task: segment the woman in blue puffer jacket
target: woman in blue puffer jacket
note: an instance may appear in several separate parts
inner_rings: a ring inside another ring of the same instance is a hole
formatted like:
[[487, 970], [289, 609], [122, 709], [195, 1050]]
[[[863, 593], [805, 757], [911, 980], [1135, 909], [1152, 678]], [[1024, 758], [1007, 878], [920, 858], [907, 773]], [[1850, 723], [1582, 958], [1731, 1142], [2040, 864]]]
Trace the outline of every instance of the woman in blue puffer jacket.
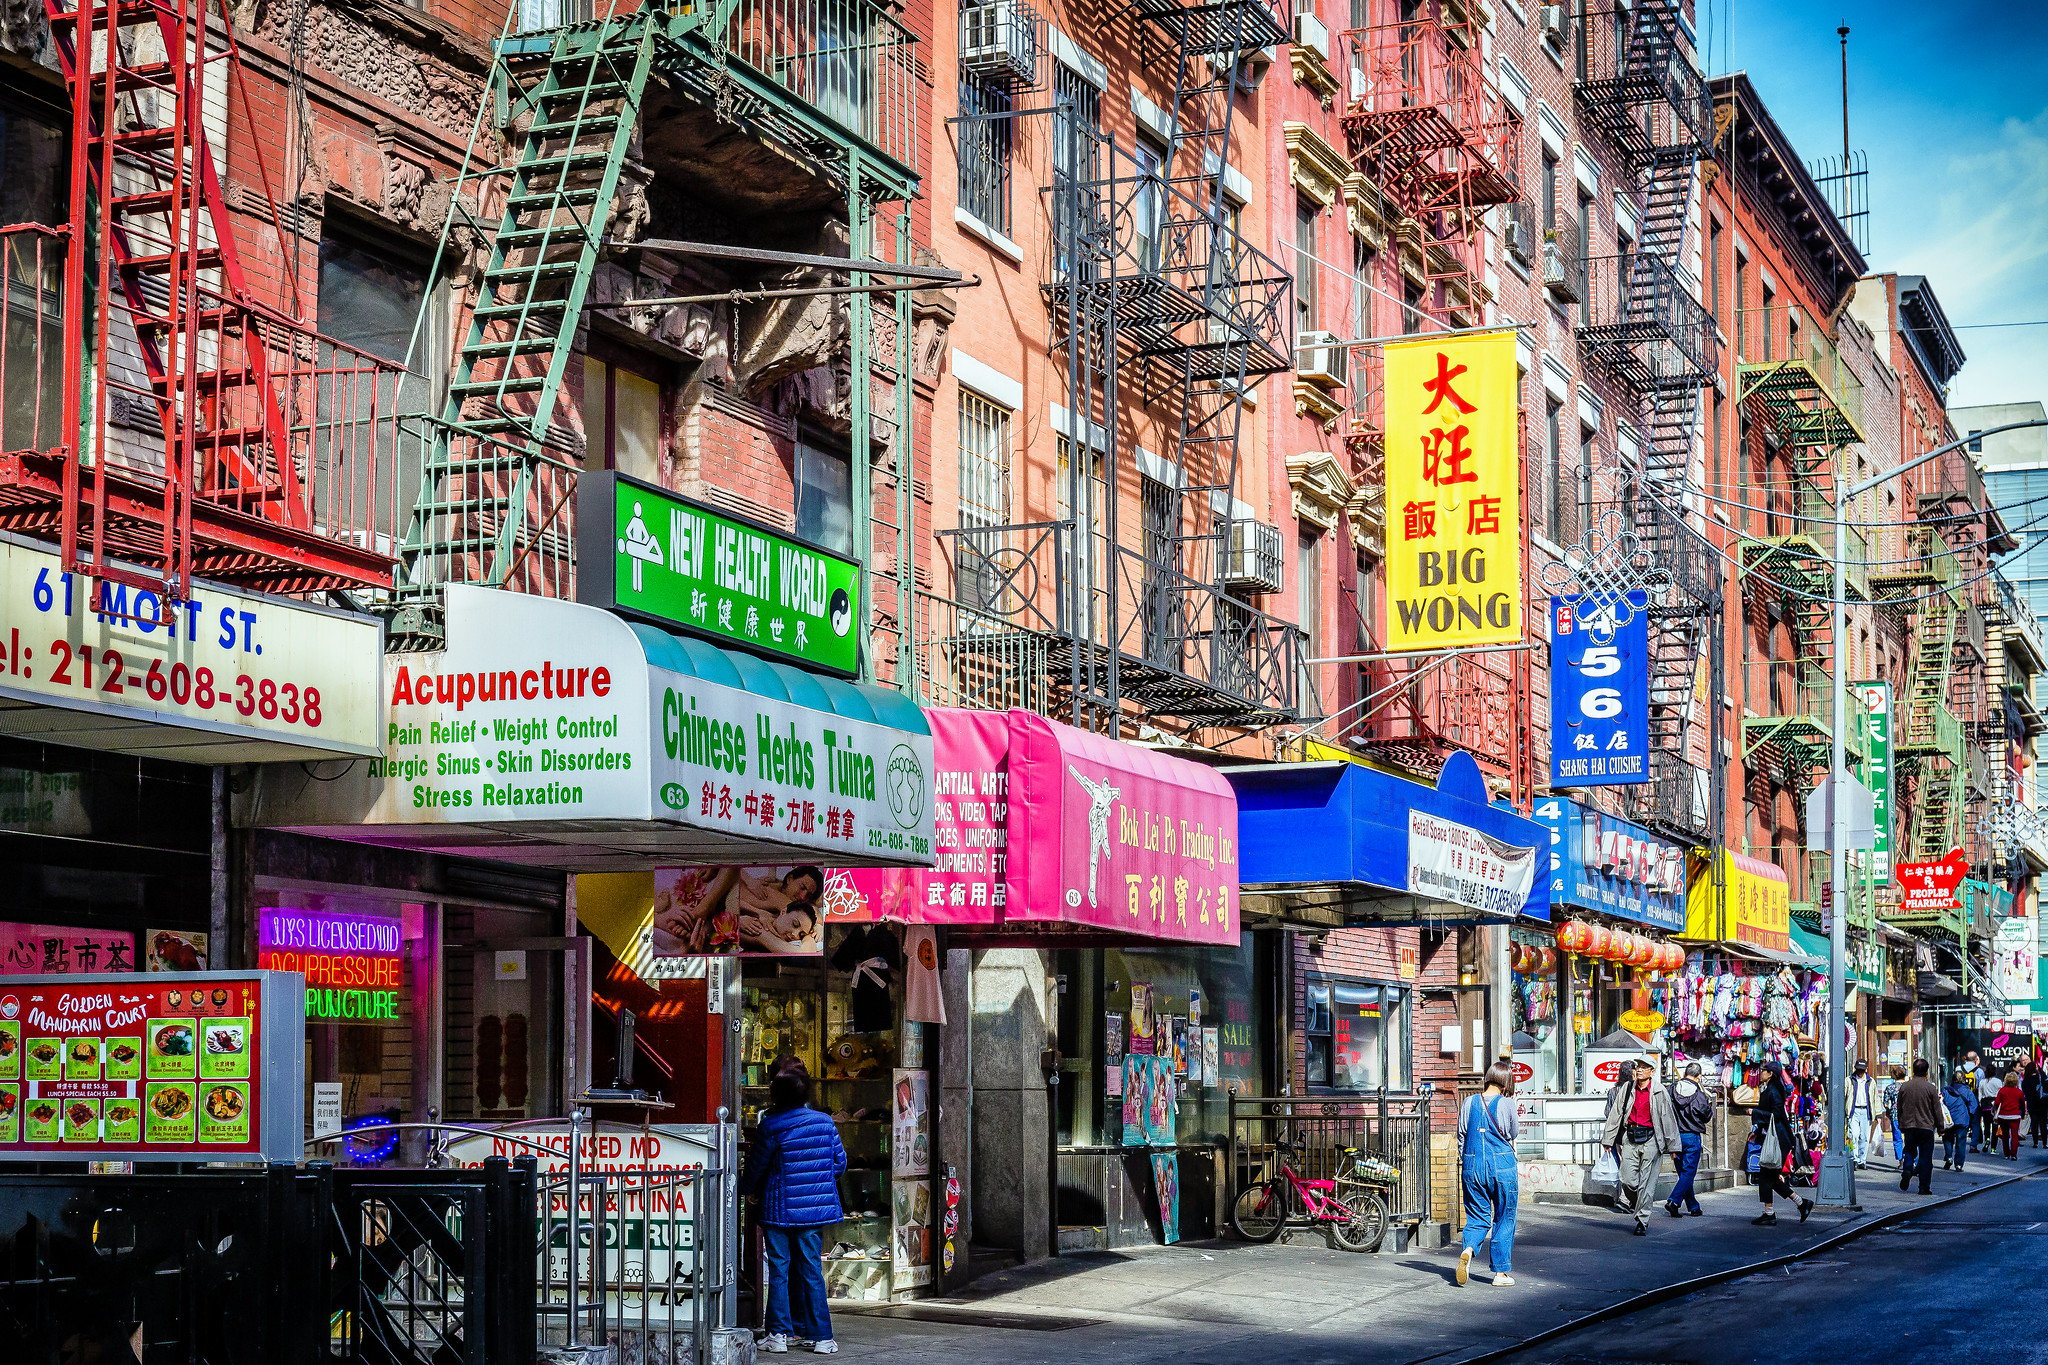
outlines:
[[747, 1190], [762, 1197], [760, 1220], [764, 1236], [768, 1277], [766, 1311], [768, 1333], [759, 1346], [764, 1353], [786, 1353], [791, 1339], [811, 1341], [814, 1353], [827, 1354], [838, 1351], [832, 1335], [821, 1256], [823, 1229], [843, 1220], [836, 1176], [847, 1167], [847, 1156], [835, 1125], [829, 1115], [808, 1107], [810, 1080], [799, 1070], [777, 1073], [770, 1082], [770, 1107], [763, 1116], [749, 1154]]

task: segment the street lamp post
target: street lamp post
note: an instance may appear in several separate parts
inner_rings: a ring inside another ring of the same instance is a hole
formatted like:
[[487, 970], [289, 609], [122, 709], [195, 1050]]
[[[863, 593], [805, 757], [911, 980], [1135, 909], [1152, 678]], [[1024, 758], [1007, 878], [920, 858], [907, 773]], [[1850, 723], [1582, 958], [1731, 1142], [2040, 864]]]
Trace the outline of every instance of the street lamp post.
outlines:
[[1829, 1010], [1827, 1050], [1828, 1136], [1820, 1173], [1819, 1202], [1828, 1205], [1855, 1206], [1854, 1165], [1844, 1147], [1846, 1087], [1844, 1068], [1846, 1012], [1845, 806], [1840, 778], [1846, 768], [1847, 682], [1843, 652], [1846, 635], [1846, 548], [1847, 504], [1863, 494], [1971, 442], [2008, 431], [2048, 425], [2048, 419], [2033, 419], [1985, 429], [1932, 449], [1903, 464], [1881, 472], [1850, 486], [1836, 498], [1833, 517], [1831, 631], [1836, 657], [1832, 662], [1831, 745], [1828, 811], [1830, 861]]

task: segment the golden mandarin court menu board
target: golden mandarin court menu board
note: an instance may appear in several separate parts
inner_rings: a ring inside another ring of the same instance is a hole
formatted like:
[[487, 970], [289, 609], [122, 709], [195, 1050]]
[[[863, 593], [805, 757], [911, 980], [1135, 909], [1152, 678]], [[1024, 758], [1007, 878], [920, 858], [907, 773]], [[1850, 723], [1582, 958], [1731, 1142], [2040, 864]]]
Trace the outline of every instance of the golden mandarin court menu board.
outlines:
[[303, 1152], [304, 987], [297, 974], [263, 971], [0, 978], [0, 1160], [296, 1160]]

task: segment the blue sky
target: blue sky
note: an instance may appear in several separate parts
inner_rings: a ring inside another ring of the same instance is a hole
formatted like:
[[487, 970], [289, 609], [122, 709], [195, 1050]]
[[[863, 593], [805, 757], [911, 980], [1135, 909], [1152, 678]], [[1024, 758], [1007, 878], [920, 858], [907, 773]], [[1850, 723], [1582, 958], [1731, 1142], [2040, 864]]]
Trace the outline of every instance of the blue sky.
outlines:
[[1841, 145], [1838, 25], [1850, 25], [1850, 142], [1867, 153], [1870, 167], [1870, 268], [1927, 275], [1958, 333], [1968, 361], [1951, 388], [1951, 405], [2048, 398], [2048, 326], [1991, 328], [1966, 324], [2048, 320], [2048, 7], [2031, 0], [1993, 4], [1982, 0], [1698, 0], [1702, 59], [1711, 73], [1745, 69], [1806, 161], [1837, 153]]

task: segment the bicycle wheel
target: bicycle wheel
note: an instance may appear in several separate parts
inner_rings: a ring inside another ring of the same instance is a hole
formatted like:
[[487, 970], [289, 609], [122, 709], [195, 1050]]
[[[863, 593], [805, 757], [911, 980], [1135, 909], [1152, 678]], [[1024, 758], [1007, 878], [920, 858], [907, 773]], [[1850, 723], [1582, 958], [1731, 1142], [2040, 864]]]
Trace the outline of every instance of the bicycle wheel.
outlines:
[[1379, 1193], [1370, 1190], [1347, 1196], [1341, 1201], [1351, 1215], [1348, 1220], [1331, 1222], [1331, 1236], [1338, 1247], [1347, 1251], [1369, 1253], [1377, 1250], [1385, 1237], [1389, 1221], [1385, 1203]]
[[1268, 1180], [1255, 1183], [1242, 1189], [1233, 1204], [1230, 1217], [1232, 1228], [1239, 1237], [1254, 1243], [1264, 1243], [1276, 1241], [1287, 1223], [1288, 1191], [1284, 1185]]

